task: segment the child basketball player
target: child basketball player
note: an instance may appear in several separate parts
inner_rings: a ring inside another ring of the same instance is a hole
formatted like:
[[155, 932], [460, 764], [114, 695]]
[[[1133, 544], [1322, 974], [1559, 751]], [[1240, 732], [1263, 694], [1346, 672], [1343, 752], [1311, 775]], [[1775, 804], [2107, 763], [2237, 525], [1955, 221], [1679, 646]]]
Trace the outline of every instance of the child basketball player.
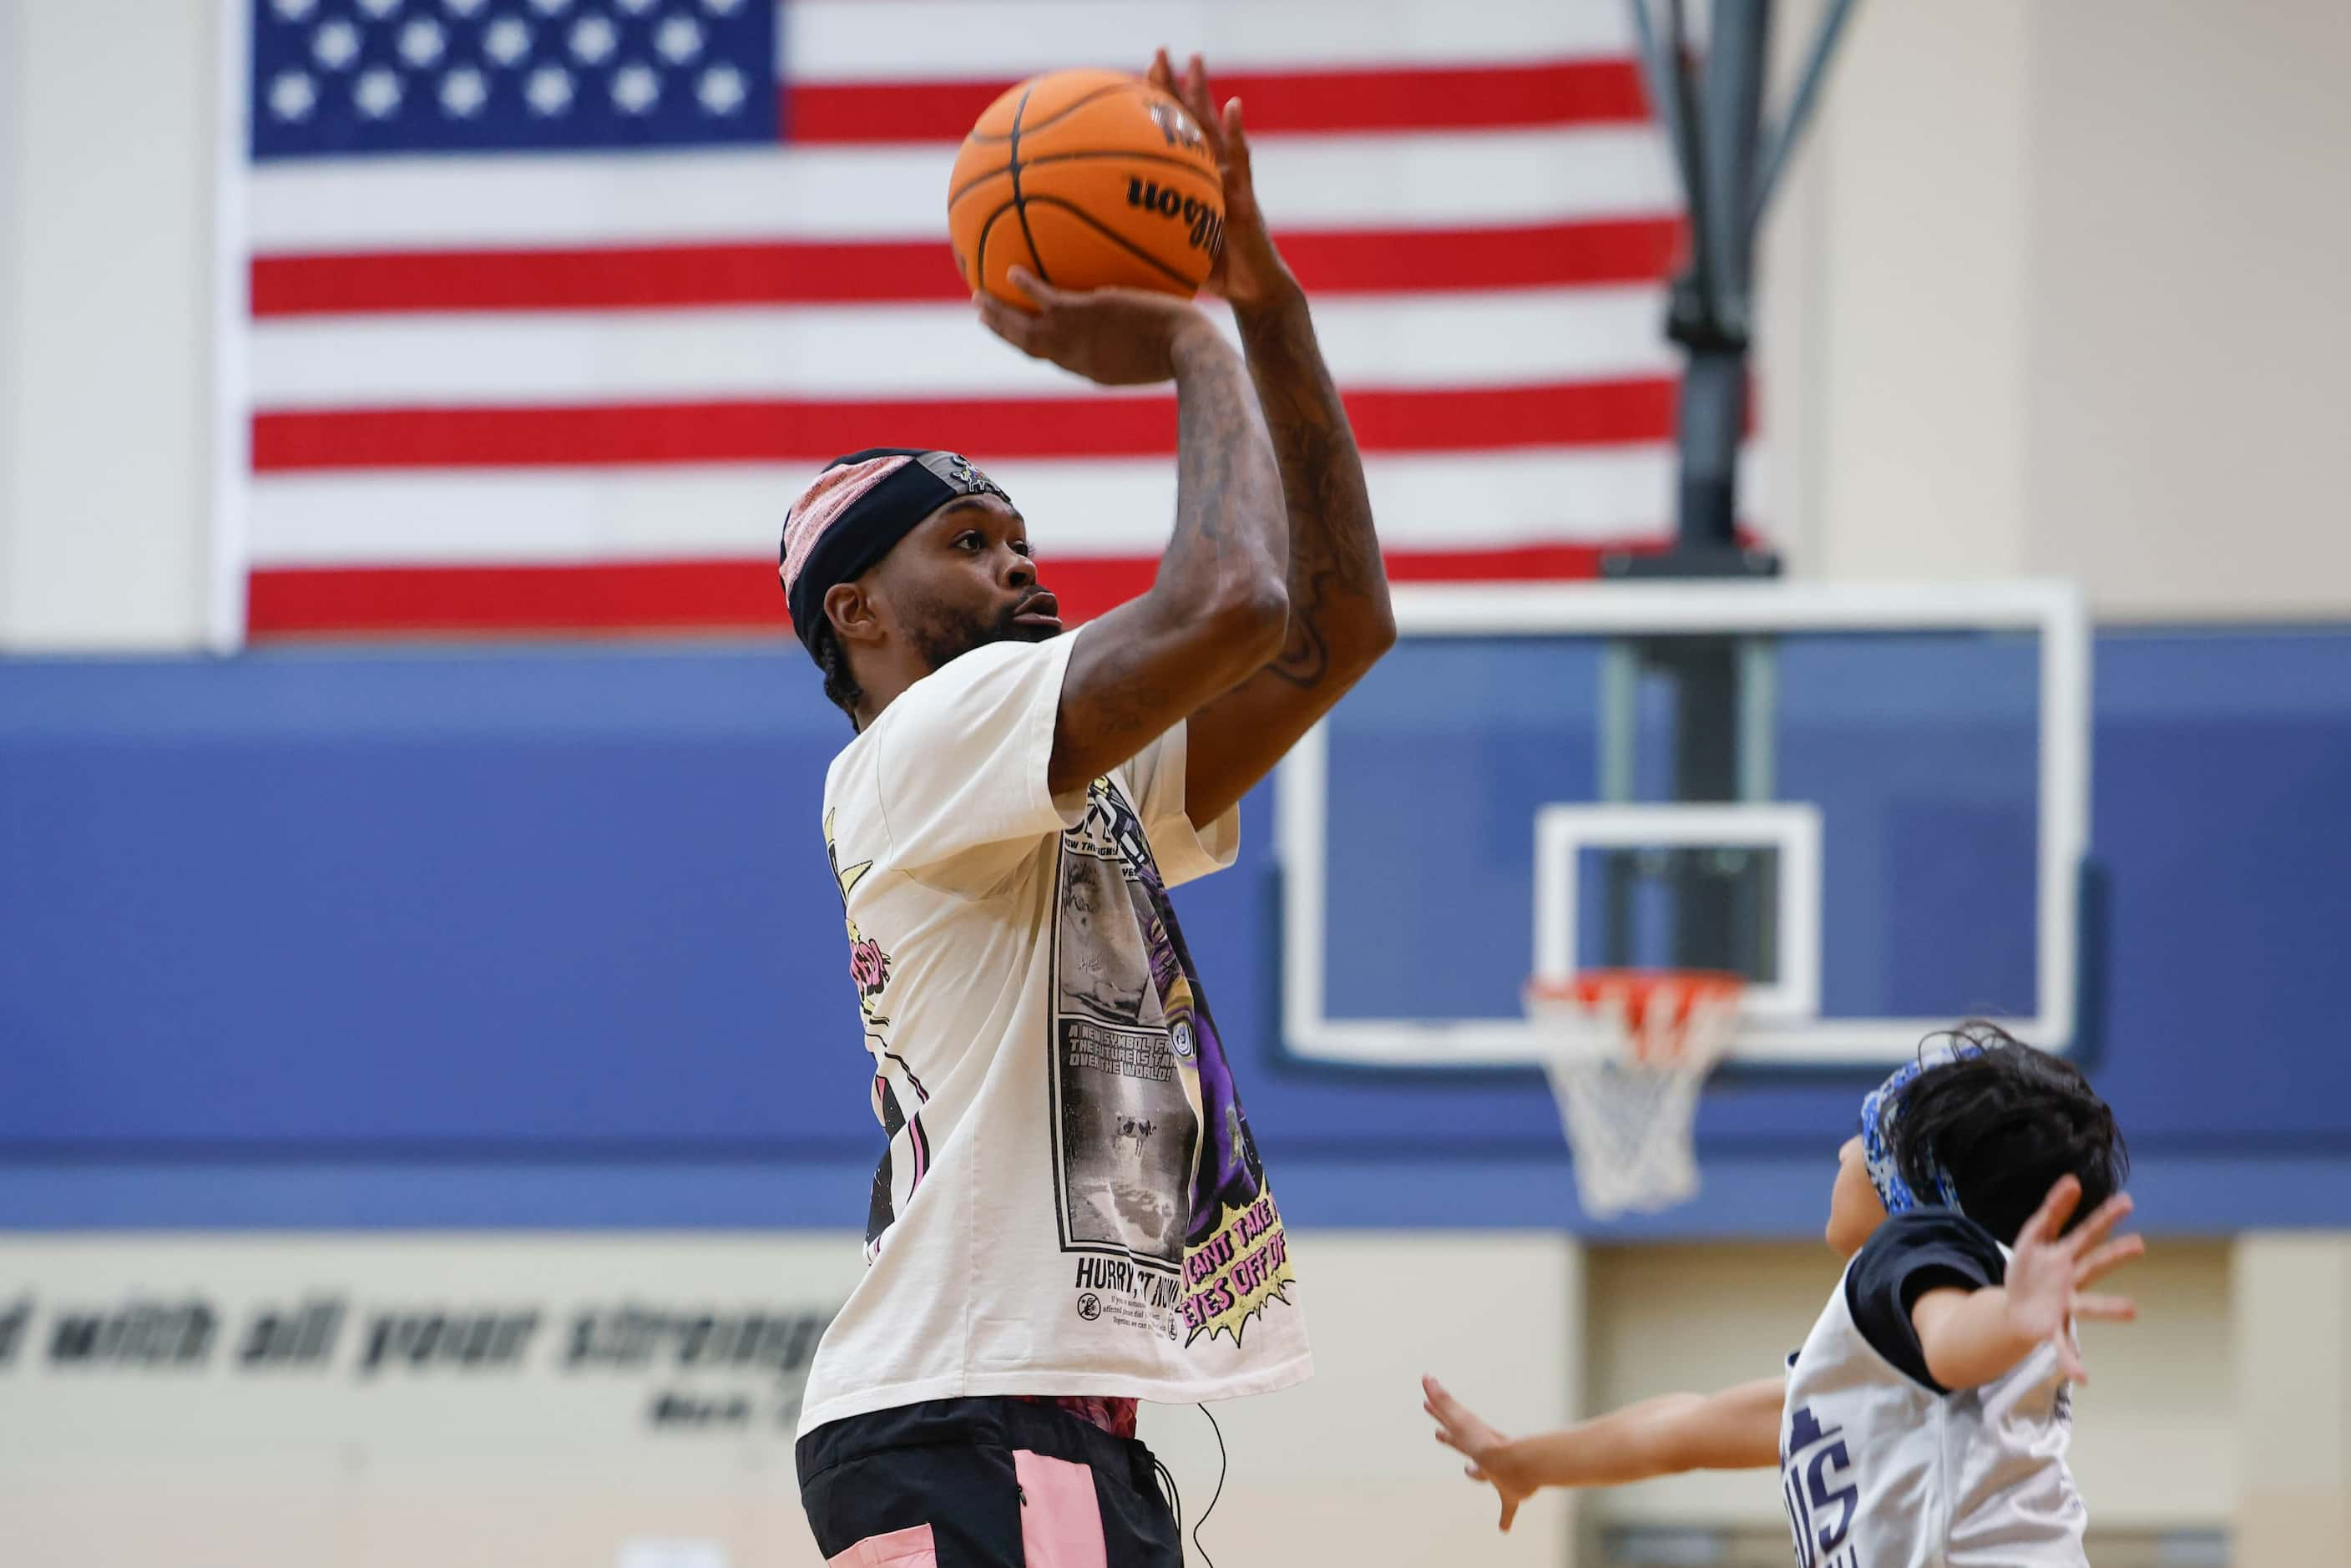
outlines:
[[2066, 1464], [2072, 1382], [2087, 1380], [2071, 1329], [2076, 1317], [2125, 1322], [2136, 1314], [2128, 1299], [2080, 1292], [2145, 1248], [2139, 1236], [2107, 1239], [2132, 1205], [2119, 1191], [2128, 1157], [2111, 1113], [2073, 1065], [2023, 1046], [1993, 1026], [1973, 1023], [1937, 1040], [1864, 1100], [1858, 1134], [1843, 1146], [1825, 1234], [1831, 1247], [1849, 1260], [1840, 1284], [1784, 1374], [1711, 1395], [1665, 1395], [1557, 1431], [1508, 1439], [1429, 1378], [1423, 1385], [1438, 1439], [1468, 1458], [1468, 1474], [1499, 1492], [1504, 1531], [1525, 1498], [1544, 1486], [1600, 1487], [1691, 1470], [1779, 1467], [1801, 1568], [2084, 1564], [2085, 1509]]

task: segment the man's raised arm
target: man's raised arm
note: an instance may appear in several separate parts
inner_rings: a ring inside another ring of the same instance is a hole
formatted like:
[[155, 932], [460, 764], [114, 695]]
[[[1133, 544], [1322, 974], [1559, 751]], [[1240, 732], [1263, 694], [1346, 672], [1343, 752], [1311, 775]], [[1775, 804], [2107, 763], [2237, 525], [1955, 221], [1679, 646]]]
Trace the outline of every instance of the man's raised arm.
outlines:
[[1071, 294], [1017, 272], [1014, 278], [1040, 305], [1034, 315], [983, 299], [981, 312], [990, 327], [1022, 350], [1109, 386], [1175, 380], [1178, 401], [1177, 521], [1150, 591], [1101, 617], [1079, 633], [1063, 682], [1048, 783], [1061, 794], [1132, 758], [1161, 735], [1265, 666], [1282, 646], [1287, 615], [1283, 583], [1289, 548], [1280, 477], [1242, 361], [1198, 308], [1167, 297], [1116, 288]]
[[1216, 110], [1198, 56], [1178, 82], [1163, 50], [1151, 68], [1152, 83], [1181, 99], [1206, 132], [1224, 165], [1227, 203], [1225, 253], [1209, 283], [1233, 303], [1251, 377], [1278, 462], [1288, 525], [1288, 632], [1278, 654], [1246, 680], [1191, 716], [1187, 747], [1186, 811], [1198, 824], [1218, 817], [1261, 779], [1395, 642], [1395, 623], [1361, 461], [1344, 408], [1319, 347], [1304, 293], [1278, 256], [1254, 194], [1249, 147], [1238, 99]]

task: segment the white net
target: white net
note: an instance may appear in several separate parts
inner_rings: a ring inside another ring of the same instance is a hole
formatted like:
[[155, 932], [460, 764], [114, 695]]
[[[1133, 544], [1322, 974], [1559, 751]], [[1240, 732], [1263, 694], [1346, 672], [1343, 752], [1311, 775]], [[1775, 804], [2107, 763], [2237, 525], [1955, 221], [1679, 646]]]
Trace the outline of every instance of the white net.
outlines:
[[1565, 986], [1532, 985], [1526, 995], [1530, 1019], [1548, 1037], [1543, 1063], [1561, 1107], [1583, 1207], [1596, 1219], [1663, 1207], [1695, 1196], [1699, 1185], [1692, 1136], [1698, 1095], [1736, 1034], [1740, 985], [1736, 977], [1701, 971], [1592, 971]]

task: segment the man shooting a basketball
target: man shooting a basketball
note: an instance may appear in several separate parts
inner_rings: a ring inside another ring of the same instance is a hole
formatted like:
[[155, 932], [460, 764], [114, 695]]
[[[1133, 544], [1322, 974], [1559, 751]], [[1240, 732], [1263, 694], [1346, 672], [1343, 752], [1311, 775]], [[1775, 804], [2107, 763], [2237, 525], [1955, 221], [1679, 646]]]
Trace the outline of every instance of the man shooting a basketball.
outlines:
[[1282, 1223], [1166, 889], [1233, 863], [1239, 800], [1393, 643], [1393, 623], [1360, 461], [1300, 289], [1272, 245], [1254, 197], [1238, 102], [1215, 114], [1197, 57], [1178, 83], [1162, 54], [1151, 73], [1208, 135], [1224, 168], [1227, 248], [1210, 284], [1233, 303], [1245, 355], [1188, 301], [1124, 289], [1071, 294], [1020, 275], [1036, 311], [983, 302], [985, 323], [1017, 348], [1108, 386], [1174, 382], [1178, 407], [1177, 519], [1149, 591], [1066, 636], [1013, 499], [955, 453], [876, 447], [837, 460], [796, 501], [784, 526], [781, 574], [796, 628], [859, 733], [828, 768], [823, 821], [888, 1146], [872, 1189], [866, 1273], [829, 1331], [810, 1375], [798, 1455], [804, 1503], [821, 1550], [835, 1562], [1011, 1565], [1041, 1561], [1180, 1565], [1178, 1529], [1134, 1432], [1136, 1400], [1189, 1403], [1271, 1391], [1305, 1379], [1311, 1366]]

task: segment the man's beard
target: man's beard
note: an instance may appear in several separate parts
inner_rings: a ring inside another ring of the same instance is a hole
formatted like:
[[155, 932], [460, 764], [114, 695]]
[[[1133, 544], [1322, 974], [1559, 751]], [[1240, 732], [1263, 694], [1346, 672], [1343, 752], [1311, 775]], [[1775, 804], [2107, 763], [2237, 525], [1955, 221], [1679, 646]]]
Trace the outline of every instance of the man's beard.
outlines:
[[1021, 623], [1016, 619], [1028, 599], [1015, 601], [993, 617], [959, 616], [937, 605], [924, 605], [924, 613], [911, 619], [907, 633], [916, 652], [933, 672], [977, 647], [1003, 641], [1041, 642], [1051, 639], [1061, 630], [1057, 626]]

